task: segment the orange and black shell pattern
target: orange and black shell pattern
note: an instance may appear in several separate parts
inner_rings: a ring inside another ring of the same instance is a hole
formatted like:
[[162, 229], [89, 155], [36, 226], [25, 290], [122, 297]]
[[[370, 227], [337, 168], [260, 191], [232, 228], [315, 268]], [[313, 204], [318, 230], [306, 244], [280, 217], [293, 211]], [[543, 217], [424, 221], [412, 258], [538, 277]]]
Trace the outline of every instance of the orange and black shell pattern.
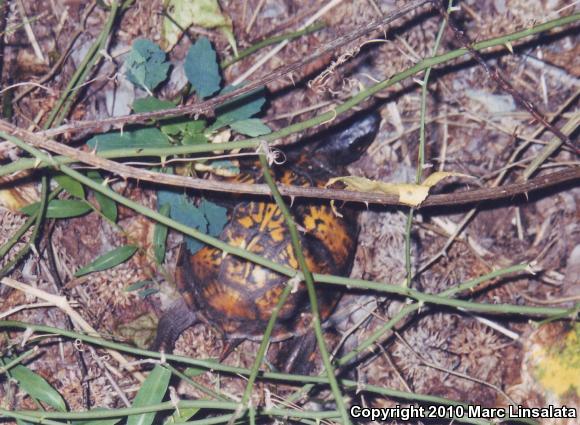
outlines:
[[[261, 336], [286, 284], [288, 277], [219, 249], [206, 246], [193, 255], [181, 255], [178, 266], [177, 281], [185, 302], [161, 319], [155, 347], [162, 346], [164, 341], [174, 340], [180, 332], [190, 325], [201, 321], [213, 325], [229, 339], [257, 339]], [[283, 184], [301, 186], [322, 186], [334, 175], [343, 175], [347, 164], [357, 159], [377, 133], [380, 121], [377, 114], [367, 114], [355, 119], [348, 127], [331, 133], [322, 139], [293, 151], [286, 151], [287, 162], [274, 170], [276, 181]], [[300, 231], [301, 243], [309, 269], [315, 273], [345, 275], [349, 273], [355, 250], [357, 233], [356, 214], [344, 208], [342, 218], [334, 213], [328, 201], [296, 200], [291, 207], [293, 217]], [[299, 268], [284, 218], [280, 210], [272, 200], [261, 198], [257, 200], [239, 202], [232, 208], [229, 220], [219, 238], [232, 246], [239, 247], [291, 268]], [[306, 288], [303, 283], [289, 297], [281, 311], [272, 338], [278, 340], [304, 333], [310, 309]], [[330, 315], [340, 296], [336, 288], [319, 285], [316, 289], [322, 321]], [[262, 173], [258, 163], [252, 162], [236, 180], [247, 182], [263, 182]]]
[[[182, 286], [191, 294], [192, 308], [230, 337], [237, 338], [259, 337], [263, 332], [284, 288], [288, 281], [288, 277], [213, 247], [207, 246], [185, 260]], [[357, 231], [354, 221], [336, 216], [328, 204], [301, 204], [292, 208], [294, 218], [301, 231], [301, 242], [309, 269], [316, 273], [343, 275], [349, 270], [354, 251]], [[239, 203], [234, 209], [229, 221], [219, 238], [233, 246], [245, 249], [277, 263], [298, 269], [298, 264], [283, 215], [275, 202], [254, 201]], [[309, 310], [306, 290], [303, 285], [292, 293], [280, 312], [273, 338], [284, 338], [288, 335], [301, 332], [296, 321], [304, 310]], [[339, 291], [322, 288], [318, 292], [322, 320], [327, 318], [339, 297]], [[312, 182], [290, 169], [282, 172], [279, 181], [284, 184], [301, 185], [324, 184], [325, 181]]]

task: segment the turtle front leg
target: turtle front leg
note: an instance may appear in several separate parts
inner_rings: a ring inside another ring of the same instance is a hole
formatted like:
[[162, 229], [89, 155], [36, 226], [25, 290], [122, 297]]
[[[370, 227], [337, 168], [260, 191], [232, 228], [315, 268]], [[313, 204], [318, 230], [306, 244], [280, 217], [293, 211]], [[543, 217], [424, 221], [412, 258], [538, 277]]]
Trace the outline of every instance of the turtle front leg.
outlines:
[[226, 359], [245, 339], [243, 338], [232, 338], [228, 339], [224, 339], [224, 346], [221, 354], [219, 359], [220, 363]]
[[197, 316], [189, 307], [183, 298], [181, 298], [172, 304], [168, 310], [159, 321], [155, 340], [150, 348], [153, 351], [159, 351], [163, 350], [166, 353], [172, 353], [176, 341], [182, 332], [198, 322]]
[[282, 368], [284, 373], [307, 375], [311, 374], [316, 367], [316, 352], [317, 344], [315, 335], [313, 331], [306, 332], [306, 334], [292, 338], [289, 342], [290, 345], [287, 355], [281, 355], [283, 363]]

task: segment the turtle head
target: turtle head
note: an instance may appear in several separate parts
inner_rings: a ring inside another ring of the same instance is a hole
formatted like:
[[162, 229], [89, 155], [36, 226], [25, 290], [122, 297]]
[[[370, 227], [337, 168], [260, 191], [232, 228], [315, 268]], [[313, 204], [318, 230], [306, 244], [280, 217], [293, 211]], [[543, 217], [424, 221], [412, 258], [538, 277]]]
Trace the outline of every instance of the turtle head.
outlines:
[[317, 159], [330, 165], [330, 167], [338, 167], [347, 165], [357, 160], [366, 150], [375, 137], [379, 130], [381, 118], [379, 114], [375, 112], [365, 112], [354, 116], [341, 124], [337, 127], [333, 128], [316, 144], [313, 147], [312, 155]]

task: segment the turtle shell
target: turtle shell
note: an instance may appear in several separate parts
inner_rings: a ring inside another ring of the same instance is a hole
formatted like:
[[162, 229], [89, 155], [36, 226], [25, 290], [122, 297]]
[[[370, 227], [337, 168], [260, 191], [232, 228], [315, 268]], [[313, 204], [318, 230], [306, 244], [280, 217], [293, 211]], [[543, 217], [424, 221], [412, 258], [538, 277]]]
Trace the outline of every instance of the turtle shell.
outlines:
[[[261, 336], [287, 282], [288, 277], [244, 259], [207, 245], [196, 253], [185, 259], [179, 279], [181, 288], [190, 294], [189, 301], [192, 309], [231, 338], [252, 338]], [[295, 221], [301, 231], [301, 242], [309, 269], [315, 273], [342, 275], [348, 272], [352, 262], [357, 232], [353, 214], [338, 218], [328, 203], [296, 204], [292, 209]], [[298, 264], [282, 212], [274, 202], [254, 201], [238, 203], [232, 212], [231, 218], [219, 237], [232, 246], [242, 248], [285, 266], [298, 269]], [[306, 289], [303, 282], [289, 297], [278, 316], [278, 323], [273, 335], [274, 339], [282, 339], [301, 332], [310, 308]], [[321, 319], [325, 320], [330, 314], [340, 296], [340, 290], [318, 284], [317, 290]], [[288, 169], [278, 179], [285, 184], [302, 185], [323, 184], [327, 181], [313, 181], [304, 174]]]
[[[213, 325], [223, 332], [226, 337], [256, 339], [261, 336], [289, 278], [267, 268], [207, 245], [194, 254], [181, 257], [177, 280], [185, 301], [196, 317]], [[301, 243], [309, 269], [315, 273], [339, 275], [348, 275], [354, 255], [357, 233], [356, 216], [353, 210], [344, 209], [342, 218], [333, 212], [329, 201], [304, 200], [293, 204], [291, 211], [300, 232]], [[343, 174], [347, 163], [356, 159], [377, 133], [381, 117], [375, 114], [368, 114], [331, 137], [296, 151], [286, 152], [288, 160], [284, 167], [277, 167], [275, 175], [277, 181], [284, 184], [300, 186], [323, 186], [332, 175]], [[272, 200], [262, 199], [238, 202], [231, 211], [230, 219], [219, 238], [232, 246], [242, 248], [278, 263], [295, 269], [299, 268], [284, 218], [280, 210]], [[273, 335], [273, 341], [304, 333], [310, 321], [308, 315], [310, 308], [306, 287], [302, 282], [291, 294], [280, 312]], [[331, 313], [341, 295], [336, 286], [317, 284], [316, 288], [321, 319], [325, 320]], [[237, 180], [263, 182], [260, 166], [253, 162]]]

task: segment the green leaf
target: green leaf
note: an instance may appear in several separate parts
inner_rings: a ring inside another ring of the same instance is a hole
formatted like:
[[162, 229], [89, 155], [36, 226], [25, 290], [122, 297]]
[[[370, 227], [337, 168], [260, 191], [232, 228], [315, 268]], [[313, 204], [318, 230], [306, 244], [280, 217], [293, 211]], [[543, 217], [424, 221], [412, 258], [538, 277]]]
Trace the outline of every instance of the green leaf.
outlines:
[[141, 348], [147, 348], [152, 342], [156, 334], [158, 318], [152, 314], [144, 314], [129, 322], [118, 326], [115, 330], [117, 334]]
[[184, 29], [194, 25], [209, 29], [218, 28], [222, 30], [237, 56], [237, 49], [235, 39], [233, 33], [232, 21], [227, 15], [223, 14], [217, 0], [167, 0], [165, 3], [166, 16], [163, 21], [162, 32], [162, 45], [165, 50], [169, 50], [177, 43], [181, 36]]
[[[180, 223], [207, 234], [208, 221], [201, 211], [190, 201], [188, 197], [182, 194], [167, 190], [161, 190], [157, 192], [158, 200], [158, 206], [170, 205], [170, 217]], [[192, 254], [200, 250], [204, 246], [201, 242], [189, 236], [185, 236], [186, 246]]]
[[[216, 108], [216, 112], [217, 118], [215, 123], [209, 129], [213, 131], [235, 122], [247, 119], [260, 112], [266, 101], [264, 88], [259, 88], [255, 90], [235, 98]], [[237, 87], [231, 86], [226, 86], [219, 95], [228, 93], [234, 90]]]
[[[93, 191], [94, 196], [98, 203], [100, 212], [112, 222], [116, 222], [118, 213], [117, 209], [117, 205], [115, 201], [103, 194], [97, 191]], [[103, 179], [98, 171], [91, 171], [86, 175], [97, 183], [103, 184]]]
[[125, 292], [130, 292], [138, 290], [150, 284], [151, 284], [155, 283], [151, 280], [140, 280], [130, 285], [125, 288]]
[[203, 120], [194, 120], [187, 123], [185, 129], [186, 133], [192, 134], [203, 133], [206, 129], [207, 125], [207, 121]]
[[[156, 222], [154, 230], [153, 242], [154, 252], [154, 257], [158, 264], [162, 264], [164, 260], [166, 251], [166, 242], [168, 231], [168, 227], [158, 222]], [[161, 215], [168, 216], [171, 208], [169, 204], [164, 204], [158, 209]]]
[[[189, 227], [196, 229], [203, 233], [218, 237], [228, 220], [227, 213], [227, 209], [207, 200], [202, 199], [198, 208], [186, 195], [168, 190], [161, 190], [157, 192], [158, 200], [158, 205], [170, 205], [170, 217], [175, 220]], [[185, 236], [186, 246], [192, 255], [202, 248], [204, 244], [189, 236]]]
[[216, 160], [211, 162], [211, 164], [212, 168], [217, 169], [225, 170], [234, 175], [240, 174], [240, 170], [238, 166], [234, 165], [233, 161], [227, 160]]
[[117, 208], [116, 202], [99, 192], [94, 192], [94, 196], [98, 203], [100, 212], [112, 222], [116, 222], [118, 213]]
[[[48, 203], [46, 211], [46, 218], [67, 218], [80, 216], [85, 214], [92, 210], [91, 206], [86, 201], [74, 200], [66, 200], [54, 199]], [[40, 202], [36, 202], [23, 207], [20, 211], [25, 214], [32, 215], [36, 213], [40, 205]]]
[[141, 128], [141, 129], [119, 132], [114, 132], [98, 135], [93, 137], [87, 141], [87, 145], [92, 149], [98, 152], [109, 150], [129, 148], [130, 149], [167, 147], [172, 146], [168, 138], [158, 128]]
[[[170, 137], [177, 136], [182, 133], [186, 133], [191, 123], [203, 123], [203, 127], [198, 132], [205, 130], [205, 121], [199, 120], [190, 121], [190, 118], [176, 117], [178, 118], [173, 118], [161, 120], [160, 131], [165, 135]], [[132, 106], [134, 113], [150, 112], [172, 108], [176, 106], [176, 103], [165, 100], [161, 100], [151, 96], [149, 96], [144, 98], [135, 100]]]
[[160, 291], [156, 288], [147, 288], [139, 292], [138, 295], [141, 299], [145, 299], [148, 296], [156, 293]]
[[18, 381], [20, 388], [32, 397], [45, 403], [57, 410], [65, 413], [67, 410], [65, 402], [63, 398], [44, 378], [22, 365], [17, 365], [10, 369], [10, 373], [13, 378]]
[[184, 371], [183, 373], [187, 376], [191, 378], [203, 375], [207, 372], [207, 369], [201, 368], [191, 367], [187, 367]]
[[138, 247], [131, 245], [126, 245], [117, 248], [96, 258], [93, 262], [79, 269], [74, 275], [76, 277], [82, 276], [89, 273], [106, 270], [118, 265], [129, 259], [136, 251]]
[[207, 200], [203, 199], [200, 205], [200, 209], [206, 218], [208, 222], [208, 233], [212, 236], [218, 236], [221, 232], [225, 226], [228, 220], [227, 213], [227, 209], [212, 202]]
[[[77, 420], [71, 421], [71, 425], [114, 425], [121, 421], [122, 418], [111, 418], [109, 419], [103, 419], [81, 420]], [[110, 410], [101, 407], [97, 407], [91, 410], [93, 412], [101, 411], [105, 412]]]
[[189, 421], [198, 411], [199, 413], [200, 408], [181, 408], [175, 410], [171, 417], [165, 422], [165, 425], [172, 424], [178, 424], [183, 423]]
[[208, 123], [204, 120], [195, 120], [193, 121], [187, 122], [183, 130], [183, 136], [181, 142], [183, 145], [204, 144], [208, 143], [209, 141], [204, 132], [205, 132]]
[[217, 92], [220, 88], [221, 78], [216, 53], [207, 37], [200, 37], [189, 49], [185, 59], [184, 68], [187, 79], [192, 85], [199, 97], [203, 99]]
[[139, 113], [150, 112], [167, 109], [173, 108], [177, 105], [170, 101], [158, 99], [152, 96], [148, 96], [144, 98], [136, 99], [133, 103], [132, 108], [135, 113]]
[[[157, 365], [151, 372], [145, 381], [144, 381], [133, 402], [132, 407], [136, 407], [151, 406], [149, 405], [160, 403], [163, 399], [168, 387], [171, 375], [170, 371], [161, 365]], [[156, 413], [154, 412], [144, 414], [128, 416], [127, 425], [151, 425], [155, 418]]]
[[[193, 367], [187, 367], [183, 372], [185, 375], [191, 378], [199, 376], [205, 374], [203, 373], [207, 373], [207, 369], [203, 368]], [[215, 358], [209, 358], [205, 359], [200, 359], [207, 363], [211, 363], [220, 364], [219, 359]]]
[[62, 174], [54, 175], [54, 178], [57, 182], [63, 189], [72, 195], [78, 198], [84, 199], [85, 193], [82, 185], [77, 181], [71, 177], [67, 175]]
[[[161, 130], [166, 134], [170, 136], [179, 137], [181, 134], [181, 144], [196, 144], [207, 143], [208, 140], [204, 133], [206, 129], [207, 123], [205, 120], [199, 120], [189, 121], [182, 119], [174, 119], [168, 121], [168, 124], [161, 126]], [[194, 140], [194, 143], [189, 143], [184, 140], [188, 138]]]
[[260, 119], [254, 118], [242, 120], [230, 124], [230, 127], [237, 132], [251, 137], [256, 137], [270, 133], [271, 129], [263, 123]]
[[144, 89], [149, 93], [167, 78], [170, 63], [166, 61], [166, 54], [160, 47], [149, 40], [145, 39], [138, 39], [132, 44], [132, 49], [125, 62], [126, 74], [127, 78], [134, 84]]
[[186, 134], [183, 136], [182, 143], [184, 145], [199, 145], [208, 143], [208, 139], [204, 134], [200, 133], [195, 133], [197, 134]]

